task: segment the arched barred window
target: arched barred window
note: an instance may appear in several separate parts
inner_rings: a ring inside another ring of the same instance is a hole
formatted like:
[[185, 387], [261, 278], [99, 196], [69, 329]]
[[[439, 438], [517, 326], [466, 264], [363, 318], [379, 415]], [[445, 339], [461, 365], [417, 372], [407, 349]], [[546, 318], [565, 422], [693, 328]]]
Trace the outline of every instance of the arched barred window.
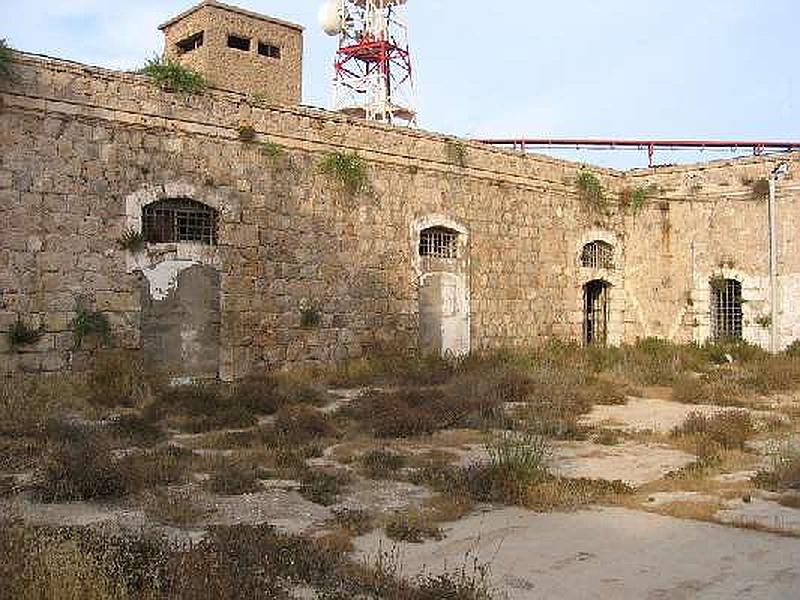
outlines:
[[584, 245], [581, 255], [581, 263], [583, 267], [591, 268], [614, 269], [614, 249], [612, 245], [606, 242], [600, 240], [596, 240]]

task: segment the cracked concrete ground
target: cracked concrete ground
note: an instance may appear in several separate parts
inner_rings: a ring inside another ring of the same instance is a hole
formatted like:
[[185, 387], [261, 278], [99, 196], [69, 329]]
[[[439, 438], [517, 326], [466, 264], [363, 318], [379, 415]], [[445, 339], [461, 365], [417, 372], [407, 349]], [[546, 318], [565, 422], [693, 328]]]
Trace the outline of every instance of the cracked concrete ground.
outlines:
[[357, 551], [365, 558], [394, 547], [404, 573], [411, 574], [423, 571], [434, 573], [471, 566], [474, 560], [491, 565], [491, 582], [510, 600], [572, 600], [634, 598], [651, 600], [714, 599], [760, 600], [796, 598], [800, 583], [800, 540], [772, 534], [668, 517], [615, 507], [586, 510], [574, 513], [539, 514], [517, 508], [494, 509], [445, 525], [447, 537], [443, 540], [414, 545], [402, 544], [395, 546], [377, 531], [356, 540]]

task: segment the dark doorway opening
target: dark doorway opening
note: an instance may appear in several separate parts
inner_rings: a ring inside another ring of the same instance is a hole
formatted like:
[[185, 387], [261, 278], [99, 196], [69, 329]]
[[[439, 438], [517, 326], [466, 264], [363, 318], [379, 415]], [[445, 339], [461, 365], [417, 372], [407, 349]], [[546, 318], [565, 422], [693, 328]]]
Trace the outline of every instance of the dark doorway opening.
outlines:
[[589, 345], [606, 345], [608, 334], [608, 291], [610, 286], [607, 282], [600, 280], [594, 280], [587, 283], [584, 287], [584, 344]]

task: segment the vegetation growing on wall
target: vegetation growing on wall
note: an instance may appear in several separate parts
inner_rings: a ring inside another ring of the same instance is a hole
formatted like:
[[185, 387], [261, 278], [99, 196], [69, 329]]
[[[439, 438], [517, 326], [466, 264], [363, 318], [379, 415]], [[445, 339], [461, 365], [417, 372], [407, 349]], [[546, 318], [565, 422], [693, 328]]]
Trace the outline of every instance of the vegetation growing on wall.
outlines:
[[12, 75], [11, 64], [11, 50], [5, 39], [0, 39], [0, 80], [6, 79], [10, 79]]
[[70, 324], [74, 337], [74, 344], [76, 348], [80, 348], [84, 340], [89, 337], [94, 337], [106, 342], [110, 336], [110, 326], [107, 317], [99, 311], [90, 309], [83, 300], [79, 300], [77, 304], [77, 314]]
[[599, 211], [605, 208], [606, 204], [606, 199], [605, 192], [599, 179], [591, 172], [582, 168], [576, 179], [576, 185], [579, 197], [582, 202], [591, 209]]
[[321, 314], [319, 310], [316, 306], [309, 306], [301, 308], [301, 327], [308, 329], [317, 327], [321, 322]]
[[460, 142], [453, 140], [446, 140], [444, 148], [447, 161], [452, 164], [461, 167], [466, 167], [466, 161], [467, 151], [465, 146]]
[[34, 343], [42, 336], [42, 328], [33, 328], [19, 317], [11, 327], [7, 335], [10, 346], [14, 348]]
[[140, 73], [148, 76], [165, 91], [192, 94], [200, 93], [206, 86], [205, 78], [196, 71], [169, 59], [154, 57], [146, 62]]
[[252, 142], [256, 136], [256, 132], [255, 128], [251, 125], [246, 123], [241, 123], [237, 128], [238, 137], [240, 141], [247, 142]]
[[338, 151], [330, 153], [323, 158], [319, 166], [321, 172], [337, 183], [342, 190], [350, 194], [355, 194], [367, 190], [367, 177], [366, 166], [362, 158], [355, 152], [346, 153]]
[[652, 185], [648, 186], [639, 186], [635, 188], [626, 187], [620, 193], [620, 199], [619, 197], [620, 206], [624, 209], [630, 208], [634, 214], [640, 212], [646, 205], [651, 196], [657, 191], [657, 186]]
[[770, 187], [768, 178], [760, 178], [756, 180], [751, 182], [750, 184], [752, 192], [752, 198], [755, 200], [765, 200], [769, 198], [769, 193]]
[[135, 253], [144, 249], [145, 245], [145, 239], [142, 233], [132, 228], [127, 228], [116, 241], [120, 248]]

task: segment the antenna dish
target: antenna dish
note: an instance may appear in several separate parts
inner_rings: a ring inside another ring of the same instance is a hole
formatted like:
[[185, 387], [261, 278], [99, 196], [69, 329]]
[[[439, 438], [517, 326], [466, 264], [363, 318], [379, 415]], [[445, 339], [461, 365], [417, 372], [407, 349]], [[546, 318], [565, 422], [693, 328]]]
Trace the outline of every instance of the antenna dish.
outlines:
[[344, 25], [343, 20], [343, 16], [340, 9], [340, 4], [335, 0], [331, 0], [320, 7], [318, 14], [318, 20], [321, 27], [326, 34], [330, 36], [337, 36], [342, 32]]

